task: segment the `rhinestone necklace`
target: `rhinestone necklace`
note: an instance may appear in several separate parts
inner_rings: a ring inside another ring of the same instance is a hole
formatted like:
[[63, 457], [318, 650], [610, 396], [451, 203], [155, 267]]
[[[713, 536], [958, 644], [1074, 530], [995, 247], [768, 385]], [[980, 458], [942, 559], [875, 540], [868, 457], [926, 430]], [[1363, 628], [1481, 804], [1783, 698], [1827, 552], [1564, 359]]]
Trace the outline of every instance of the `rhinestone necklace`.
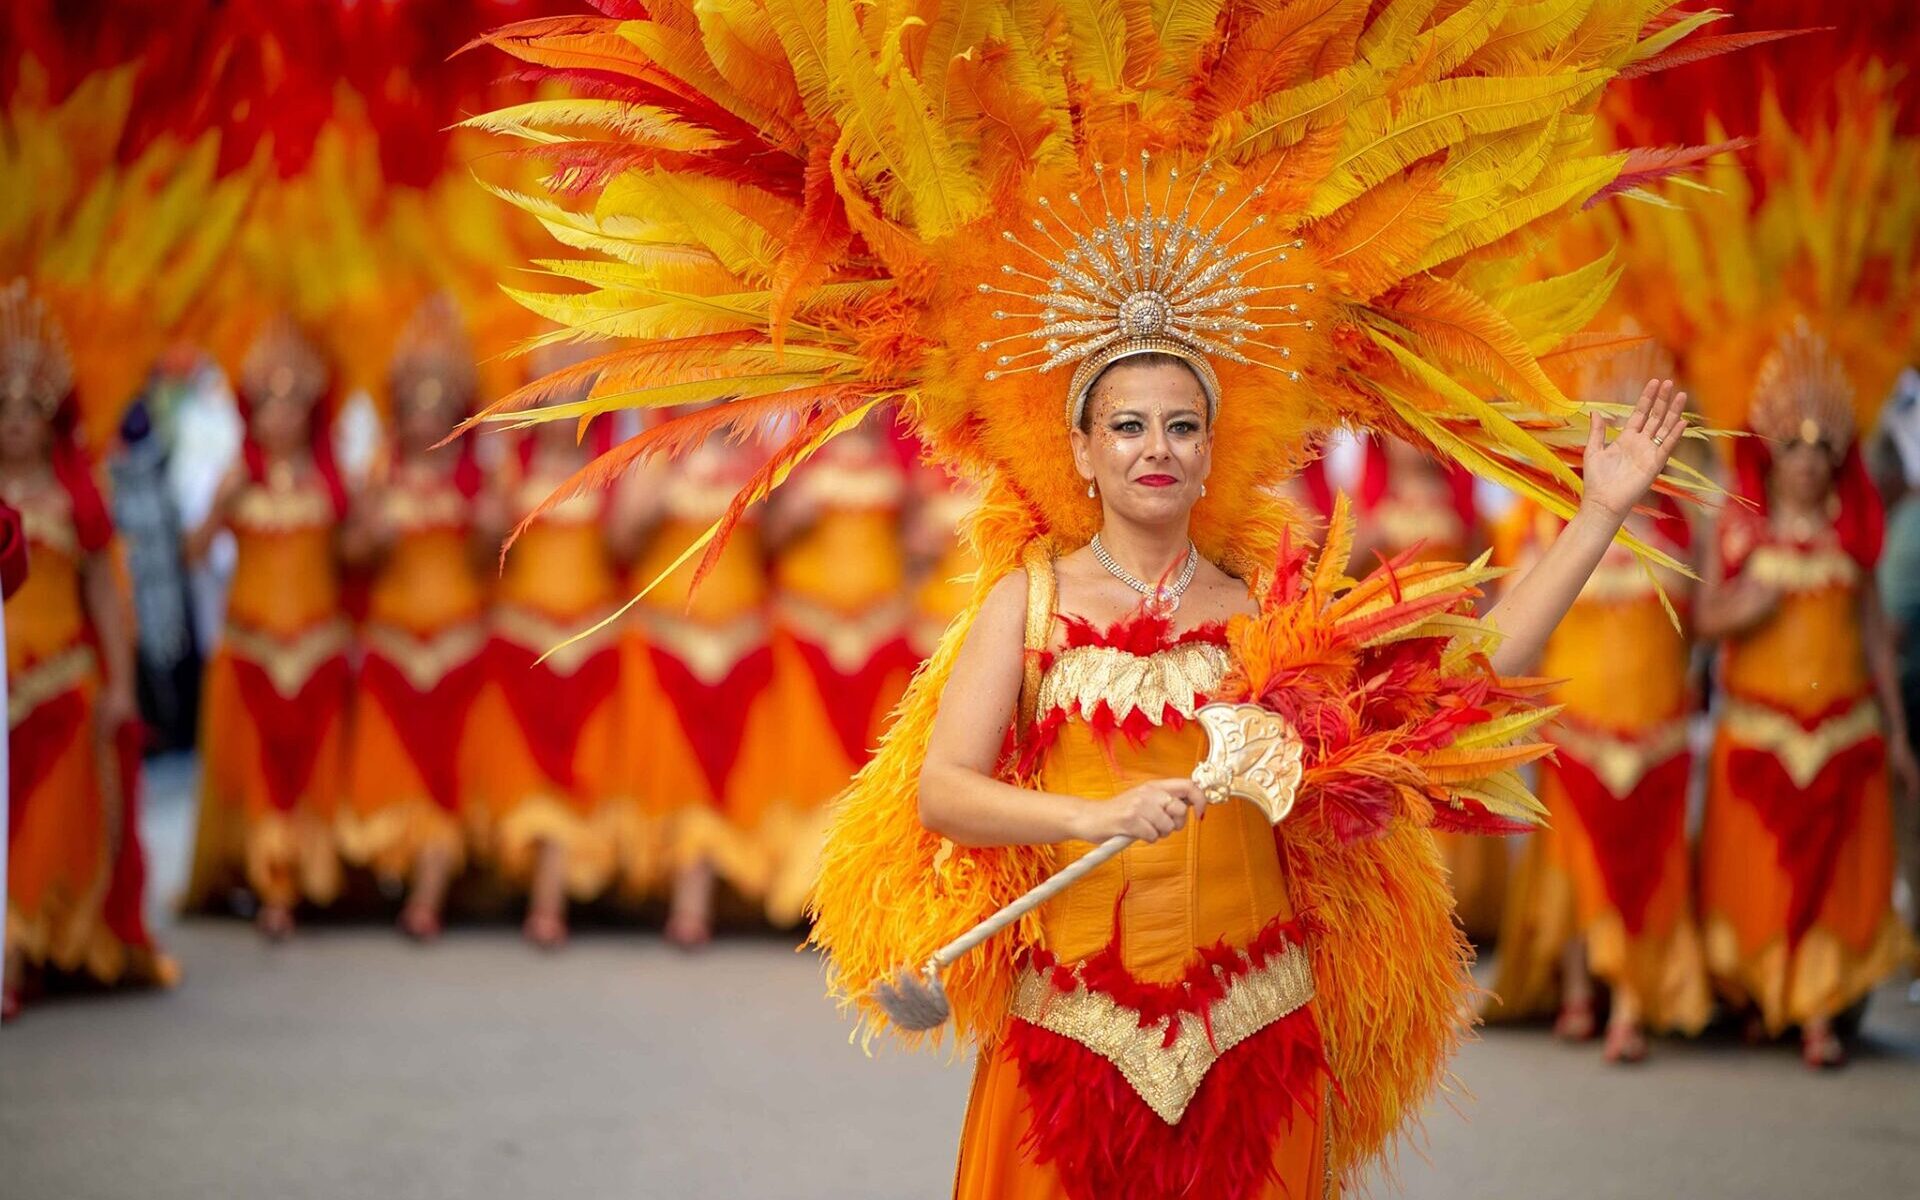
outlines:
[[1090, 545], [1093, 554], [1102, 567], [1117, 579], [1146, 598], [1143, 606], [1149, 614], [1162, 619], [1169, 617], [1179, 609], [1181, 597], [1194, 578], [1198, 562], [1197, 549], [1190, 539], [1181, 575], [1170, 585], [1151, 586], [1133, 577], [1116, 562], [1103, 546], [1100, 536], [1096, 532]]

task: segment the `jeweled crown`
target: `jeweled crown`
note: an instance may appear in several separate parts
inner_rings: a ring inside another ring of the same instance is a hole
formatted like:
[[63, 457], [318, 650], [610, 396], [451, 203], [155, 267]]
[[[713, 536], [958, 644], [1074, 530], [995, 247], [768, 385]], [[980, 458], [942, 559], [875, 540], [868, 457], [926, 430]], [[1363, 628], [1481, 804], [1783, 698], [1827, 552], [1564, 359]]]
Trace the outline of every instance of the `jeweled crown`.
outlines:
[[1231, 189], [1223, 182], [1202, 190], [1213, 164], [1206, 162], [1193, 172], [1175, 209], [1182, 175], [1171, 167], [1158, 203], [1151, 192], [1151, 154], [1141, 151], [1138, 189], [1128, 167], [1117, 170], [1120, 208], [1111, 202], [1105, 164], [1093, 164], [1104, 214], [1096, 218], [1077, 191], [1066, 196], [1079, 221], [1067, 218], [1043, 195], [1036, 202], [1059, 228], [1036, 216], [1029, 224], [1051, 248], [1033, 246], [1009, 229], [1002, 238], [1040, 262], [1044, 275], [1007, 262], [1001, 275], [1039, 285], [1035, 291], [980, 282], [979, 292], [1012, 296], [1039, 305], [1035, 311], [994, 311], [995, 320], [1033, 322], [1034, 328], [978, 343], [980, 352], [1017, 339], [1039, 341], [1035, 349], [999, 355], [987, 379], [1029, 370], [1042, 373], [1076, 362], [1065, 407], [1069, 424], [1077, 423], [1090, 385], [1108, 365], [1139, 353], [1169, 353], [1191, 364], [1202, 382], [1211, 414], [1218, 408], [1219, 384], [1211, 359], [1271, 367], [1298, 381], [1288, 345], [1266, 340], [1271, 331], [1289, 328], [1314, 329], [1314, 321], [1297, 319], [1299, 306], [1271, 294], [1293, 289], [1315, 291], [1313, 281], [1261, 286], [1248, 282], [1248, 273], [1266, 264], [1284, 261], [1301, 240], [1239, 248], [1241, 241], [1265, 227], [1268, 217], [1255, 214], [1229, 236], [1228, 231], [1265, 188], [1253, 186], [1227, 214], [1215, 219], [1212, 211]]
[[46, 309], [44, 302], [30, 292], [25, 278], [17, 278], [0, 290], [0, 398], [24, 397], [43, 413], [51, 416], [73, 387], [72, 363], [63, 334]]
[[277, 314], [269, 319], [249, 348], [241, 365], [240, 378], [241, 388], [251, 402], [258, 404], [272, 397], [287, 398], [302, 406], [310, 406], [326, 392], [330, 376], [326, 362], [320, 351], [289, 315]]
[[1851, 446], [1855, 433], [1853, 402], [1855, 389], [1844, 367], [1824, 338], [1801, 317], [1780, 337], [1759, 368], [1748, 422], [1754, 433], [1777, 442], [1825, 443], [1836, 456]]

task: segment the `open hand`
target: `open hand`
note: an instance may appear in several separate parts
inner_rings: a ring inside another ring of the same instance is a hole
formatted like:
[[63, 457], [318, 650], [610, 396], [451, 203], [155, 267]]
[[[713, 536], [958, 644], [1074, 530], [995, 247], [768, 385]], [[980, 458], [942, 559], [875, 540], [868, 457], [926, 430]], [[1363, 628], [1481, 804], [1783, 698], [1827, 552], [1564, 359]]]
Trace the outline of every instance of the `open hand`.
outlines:
[[1583, 464], [1585, 504], [1598, 507], [1618, 522], [1623, 521], [1657, 479], [1680, 442], [1687, 424], [1684, 409], [1687, 394], [1676, 390], [1672, 380], [1649, 380], [1619, 434], [1609, 442], [1606, 435], [1612, 422], [1596, 413], [1593, 418]]

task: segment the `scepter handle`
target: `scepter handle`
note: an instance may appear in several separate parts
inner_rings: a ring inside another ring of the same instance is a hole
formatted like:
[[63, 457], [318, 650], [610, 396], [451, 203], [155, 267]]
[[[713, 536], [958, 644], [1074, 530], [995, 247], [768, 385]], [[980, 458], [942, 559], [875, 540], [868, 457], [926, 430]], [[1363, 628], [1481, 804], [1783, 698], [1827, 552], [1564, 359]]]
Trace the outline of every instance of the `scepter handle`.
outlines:
[[1084, 856], [1039, 884], [936, 952], [928, 965], [938, 973], [996, 934], [1022, 918], [1134, 843], [1138, 839], [1122, 833], [1109, 839]]

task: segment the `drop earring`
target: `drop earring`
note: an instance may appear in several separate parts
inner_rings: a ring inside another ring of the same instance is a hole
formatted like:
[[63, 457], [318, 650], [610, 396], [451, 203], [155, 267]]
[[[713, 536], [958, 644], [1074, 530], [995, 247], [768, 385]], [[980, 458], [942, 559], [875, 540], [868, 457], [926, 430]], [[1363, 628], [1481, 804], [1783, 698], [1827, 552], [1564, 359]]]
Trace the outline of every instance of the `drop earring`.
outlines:
[[1094, 483], [1090, 481], [1088, 484], [1086, 495], [1090, 498], [1096, 498], [1096, 488]]
[[1200, 496], [1204, 498], [1207, 494], [1207, 490], [1204, 481], [1200, 489]]

